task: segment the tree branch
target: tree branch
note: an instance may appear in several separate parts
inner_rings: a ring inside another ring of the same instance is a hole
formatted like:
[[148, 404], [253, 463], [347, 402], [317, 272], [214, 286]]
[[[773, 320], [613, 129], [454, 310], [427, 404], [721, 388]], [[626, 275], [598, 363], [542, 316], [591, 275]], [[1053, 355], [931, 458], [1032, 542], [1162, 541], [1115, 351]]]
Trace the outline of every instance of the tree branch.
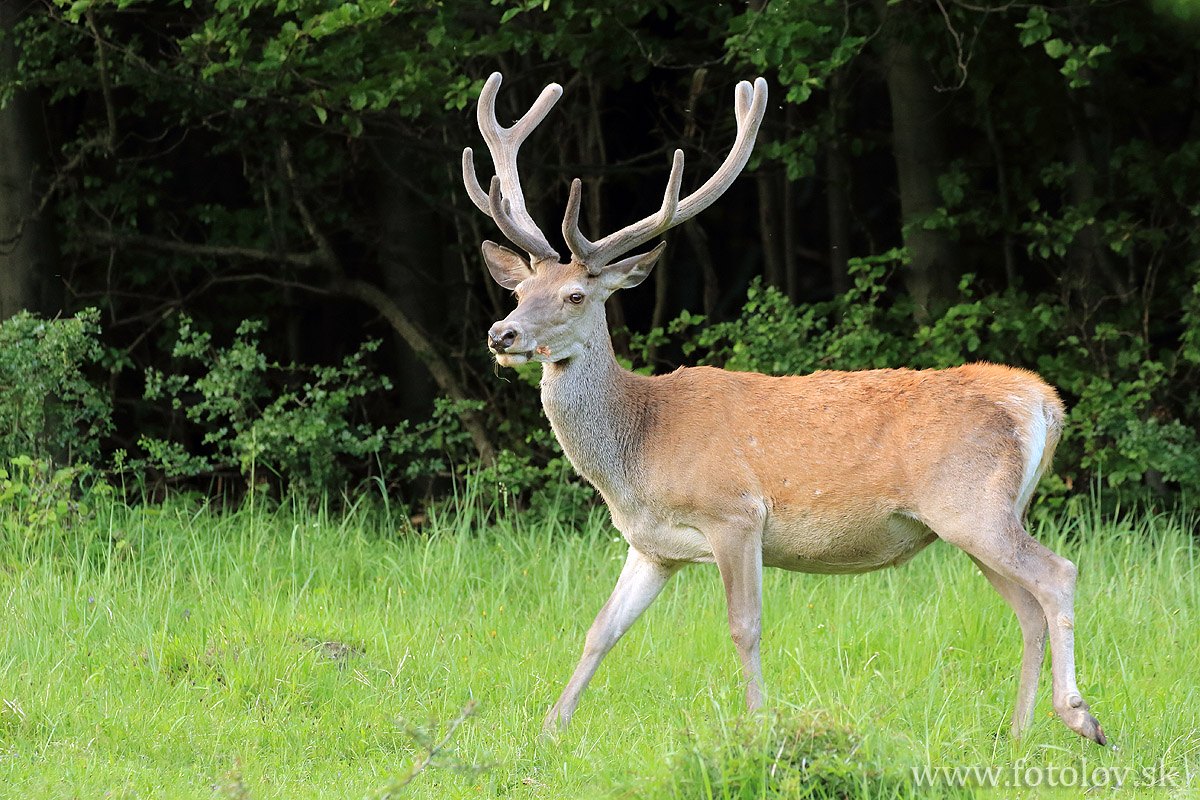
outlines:
[[968, 69], [967, 60], [964, 60], [963, 37], [954, 27], [951, 18], [941, 0], [934, 0], [944, 19], [946, 27], [955, 44], [955, 50], [956, 66], [961, 73], [961, 77], [957, 85], [950, 87], [937, 86], [937, 91], [952, 91], [960, 89], [966, 84]]
[[139, 247], [197, 257], [244, 258], [251, 260], [284, 263], [304, 267], [325, 266], [325, 256], [320, 253], [289, 253], [236, 245], [223, 245], [201, 244], [137, 234], [132, 235], [94, 229], [85, 229], [81, 232], [85, 238], [97, 244], [116, 247]]
[[98, 76], [106, 113], [108, 130], [106, 148], [110, 154], [115, 153], [117, 141], [117, 121], [114, 102], [112, 97], [111, 86], [104, 50], [104, 45], [97, 27], [92, 9], [88, 8], [85, 12], [85, 18], [89, 29], [95, 41]]
[[288, 181], [292, 189], [291, 195], [304, 226], [325, 260], [326, 265], [341, 275], [341, 265], [329, 240], [320, 229], [303, 198], [299, 188], [297, 175], [292, 161], [290, 145], [285, 138], [280, 145], [280, 155]]
[[384, 797], [391, 797], [393, 791], [404, 788], [415, 779], [417, 775], [430, 766], [441, 752], [449, 743], [460, 726], [469, 718], [474, 715], [478, 700], [472, 699], [463, 708], [458, 715], [449, 725], [445, 734], [441, 740], [431, 747], [427, 747], [425, 756], [413, 764], [408, 773], [386, 793]]

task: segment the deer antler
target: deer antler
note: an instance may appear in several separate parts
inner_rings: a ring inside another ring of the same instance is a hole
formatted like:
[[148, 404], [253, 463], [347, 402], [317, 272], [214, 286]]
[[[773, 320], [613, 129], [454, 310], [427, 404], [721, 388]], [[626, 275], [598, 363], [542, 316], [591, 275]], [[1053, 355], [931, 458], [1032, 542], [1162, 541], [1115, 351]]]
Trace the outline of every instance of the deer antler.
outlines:
[[479, 128], [486, 142], [496, 170], [487, 193], [482, 188], [475, 173], [472, 148], [468, 147], [463, 151], [463, 178], [469, 197], [479, 209], [493, 218], [506, 237], [527, 252], [535, 261], [553, 258], [557, 261], [559, 256], [527, 211], [517, 168], [517, 154], [522, 143], [542, 121], [562, 94], [562, 87], [555, 83], [547, 86], [526, 114], [509, 128], [502, 127], [496, 119], [495, 100], [502, 78], [501, 73], [493, 72], [485, 83], [479, 99], [477, 114]]
[[597, 242], [591, 242], [580, 232], [578, 224], [582, 182], [576, 178], [572, 184], [563, 225], [563, 233], [572, 254], [593, 274], [597, 274], [618, 256], [635, 248], [698, 214], [718, 199], [730, 186], [748, 161], [766, 107], [767, 83], [759, 76], [752, 87], [748, 81], [739, 82], [735, 91], [735, 114], [737, 122], [737, 136], [731, 152], [713, 176], [692, 194], [681, 200], [679, 194], [684, 163], [684, 151], [676, 149], [662, 205], [657, 213], [607, 236]]

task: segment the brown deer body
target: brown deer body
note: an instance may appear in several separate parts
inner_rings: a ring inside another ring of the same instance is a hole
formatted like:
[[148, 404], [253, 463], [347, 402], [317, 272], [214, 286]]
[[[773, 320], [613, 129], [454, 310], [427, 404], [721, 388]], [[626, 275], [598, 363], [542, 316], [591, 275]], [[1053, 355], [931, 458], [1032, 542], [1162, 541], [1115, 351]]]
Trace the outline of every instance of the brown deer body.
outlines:
[[939, 537], [965, 551], [1016, 612], [1025, 646], [1011, 729], [1018, 737], [1031, 720], [1047, 636], [1051, 645], [1054, 709], [1072, 730], [1103, 745], [1105, 736], [1076, 687], [1073, 641], [1075, 566], [1028, 536], [1021, 519], [1058, 442], [1064, 413], [1055, 391], [1030, 372], [985, 363], [938, 371], [883, 370], [774, 377], [699, 367], [650, 378], [624, 370], [614, 357], [603, 302], [617, 289], [635, 286], [647, 276], [662, 248], [612, 264], [614, 259], [701, 211], [725, 190], [744, 166], [766, 105], [766, 82], [739, 84], [736, 100], [738, 139], [727, 161], [698, 191], [680, 201], [683, 156], [677, 151], [661, 212], [593, 244], [578, 231], [580, 183], [574, 182], [563, 229], [573, 257], [564, 264], [526, 212], [516, 169], [517, 149], [562, 92], [553, 84], [510, 130], [495, 123], [494, 102], [501, 78], [494, 73], [480, 98], [479, 120], [498, 172], [486, 194], [477, 182], [469, 148], [464, 154], [464, 178], [471, 197], [530, 258], [486, 241], [482, 251], [494, 279], [517, 294], [518, 307], [489, 331], [489, 344], [500, 365], [543, 362], [542, 403], [562, 448], [579, 473], [599, 489], [630, 549], [617, 586], [589, 629], [580, 663], [545, 721], [548, 730], [564, 729], [603, 657], [681, 567], [692, 562], [716, 562], [725, 587], [730, 631], [743, 666], [748, 708], [762, 706], [760, 649], [763, 566], [818, 573], [859, 573], [903, 563]]

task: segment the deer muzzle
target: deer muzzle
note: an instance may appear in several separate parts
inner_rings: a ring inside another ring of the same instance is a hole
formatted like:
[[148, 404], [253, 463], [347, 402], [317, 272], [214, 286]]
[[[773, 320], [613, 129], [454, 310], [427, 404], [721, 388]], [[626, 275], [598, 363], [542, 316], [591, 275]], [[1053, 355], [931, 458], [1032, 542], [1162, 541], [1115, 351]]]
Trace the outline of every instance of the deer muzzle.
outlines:
[[526, 344], [527, 337], [523, 335], [520, 326], [509, 320], [503, 320], [494, 324], [488, 331], [488, 347], [495, 356], [498, 363], [502, 366], [513, 366], [524, 363], [530, 359], [534, 351], [533, 347]]

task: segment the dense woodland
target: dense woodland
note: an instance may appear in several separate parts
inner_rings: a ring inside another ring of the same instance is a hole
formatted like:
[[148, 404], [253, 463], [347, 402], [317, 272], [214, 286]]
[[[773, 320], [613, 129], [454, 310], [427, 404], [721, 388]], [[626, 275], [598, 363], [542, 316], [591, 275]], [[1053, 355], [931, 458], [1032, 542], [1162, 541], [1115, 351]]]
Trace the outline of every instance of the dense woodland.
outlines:
[[571, 178], [584, 179], [584, 230], [595, 238], [657, 209], [674, 147], [686, 150], [685, 192], [707, 178], [733, 142], [733, 84], [763, 74], [772, 96], [751, 166], [715, 207], [673, 232], [650, 282], [609, 302], [619, 352], [633, 367], [659, 372], [698, 362], [787, 374], [822, 368], [929, 367], [992, 359], [1035, 369], [1059, 388], [1072, 411], [1049, 490], [1059, 500], [1090, 491], [1171, 502], [1200, 492], [1200, 4], [1190, 0], [1083, 0], [1049, 3], [982, 0], [644, 0], [594, 5], [565, 0], [0, 0], [0, 455], [82, 465], [150, 491], [332, 490], [373, 481], [407, 502], [447, 488], [453, 475], [482, 467], [508, 491], [528, 500], [569, 474], [538, 412], [535, 371], [496, 370], [484, 347], [484, 332], [513, 302], [483, 269], [479, 242], [502, 236], [468, 199], [461, 183], [461, 149], [475, 147], [478, 172], [491, 175], [474, 117], [475, 98], [492, 70], [504, 73], [498, 113], [509, 125], [550, 81], [563, 84], [564, 96], [521, 154], [528, 206], [549, 235], [557, 231]]

